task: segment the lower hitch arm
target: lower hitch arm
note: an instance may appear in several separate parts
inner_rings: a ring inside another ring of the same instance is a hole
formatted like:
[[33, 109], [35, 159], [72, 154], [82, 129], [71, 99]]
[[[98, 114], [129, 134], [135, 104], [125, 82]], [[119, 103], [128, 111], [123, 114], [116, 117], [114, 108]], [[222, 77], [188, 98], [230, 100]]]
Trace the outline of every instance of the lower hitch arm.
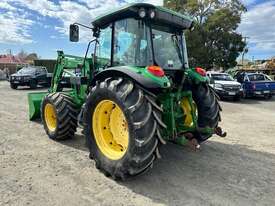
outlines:
[[225, 137], [227, 136], [227, 132], [224, 132], [221, 127], [216, 127], [214, 131], [216, 135], [217, 135], [224, 138]]

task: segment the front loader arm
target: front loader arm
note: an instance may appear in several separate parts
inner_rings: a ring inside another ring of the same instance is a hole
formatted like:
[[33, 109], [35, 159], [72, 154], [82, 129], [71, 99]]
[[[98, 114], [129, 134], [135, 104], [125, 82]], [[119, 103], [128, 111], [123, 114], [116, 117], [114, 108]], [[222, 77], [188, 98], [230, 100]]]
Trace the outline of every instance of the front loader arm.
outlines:
[[49, 90], [52, 94], [52, 92], [57, 92], [58, 84], [60, 81], [62, 77], [64, 68], [62, 62], [63, 58], [64, 60], [64, 55], [63, 51], [57, 51], [58, 55], [57, 60], [53, 74], [53, 77], [51, 81], [51, 86]]
[[[77, 68], [78, 66], [83, 64], [83, 62], [84, 58], [70, 55], [66, 55], [62, 52], [64, 51], [57, 51], [58, 55], [57, 60], [54, 71], [53, 76], [51, 83], [51, 87], [49, 91], [52, 92], [57, 92], [58, 90], [58, 86], [60, 83], [62, 79], [63, 74], [66, 73], [70, 76], [76, 76], [76, 74], [72, 72], [66, 71], [65, 70], [65, 69], [69, 69], [71, 70]], [[84, 64], [86, 65], [81, 69], [81, 74], [88, 74], [88, 65]]]

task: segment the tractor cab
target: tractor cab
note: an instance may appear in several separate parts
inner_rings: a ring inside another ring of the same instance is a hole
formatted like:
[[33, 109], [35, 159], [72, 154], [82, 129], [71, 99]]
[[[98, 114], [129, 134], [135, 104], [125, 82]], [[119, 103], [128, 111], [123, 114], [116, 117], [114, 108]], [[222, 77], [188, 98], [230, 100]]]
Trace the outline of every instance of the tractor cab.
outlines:
[[[150, 4], [139, 3], [135, 4], [132, 4], [99, 17], [92, 22], [93, 28], [93, 35], [98, 39], [98, 43], [96, 47], [96, 53], [97, 61], [101, 63], [103, 59], [104, 64], [98, 64], [102, 67], [130, 66], [139, 67], [146, 67], [152, 65], [158, 66], [165, 70], [178, 70], [188, 66], [185, 44], [185, 40], [183, 31], [192, 27], [192, 21], [189, 17], [168, 11], [162, 7], [154, 6]], [[75, 27], [71, 27], [74, 31], [69, 32], [72, 34], [78, 33], [78, 28], [76, 25]], [[77, 34], [75, 40], [79, 39]]]

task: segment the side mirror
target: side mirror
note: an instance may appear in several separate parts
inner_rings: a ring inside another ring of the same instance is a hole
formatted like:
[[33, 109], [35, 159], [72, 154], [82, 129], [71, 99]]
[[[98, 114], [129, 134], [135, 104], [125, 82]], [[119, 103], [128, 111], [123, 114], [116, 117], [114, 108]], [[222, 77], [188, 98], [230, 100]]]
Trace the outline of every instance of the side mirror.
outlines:
[[79, 40], [79, 26], [74, 24], [71, 24], [70, 27], [70, 41], [73, 42], [78, 42]]

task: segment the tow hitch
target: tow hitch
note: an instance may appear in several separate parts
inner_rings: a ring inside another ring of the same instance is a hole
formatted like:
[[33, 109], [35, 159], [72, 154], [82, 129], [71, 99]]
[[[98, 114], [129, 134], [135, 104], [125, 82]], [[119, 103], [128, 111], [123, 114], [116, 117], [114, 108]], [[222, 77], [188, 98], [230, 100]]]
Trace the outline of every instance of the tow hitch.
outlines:
[[[195, 151], [195, 150], [199, 150], [201, 146], [200, 145], [199, 143], [192, 133], [185, 133], [184, 135], [185, 137], [188, 141], [188, 145], [191, 149]], [[213, 132], [215, 134], [223, 138], [226, 137], [227, 133], [223, 131], [221, 127], [216, 127]]]

